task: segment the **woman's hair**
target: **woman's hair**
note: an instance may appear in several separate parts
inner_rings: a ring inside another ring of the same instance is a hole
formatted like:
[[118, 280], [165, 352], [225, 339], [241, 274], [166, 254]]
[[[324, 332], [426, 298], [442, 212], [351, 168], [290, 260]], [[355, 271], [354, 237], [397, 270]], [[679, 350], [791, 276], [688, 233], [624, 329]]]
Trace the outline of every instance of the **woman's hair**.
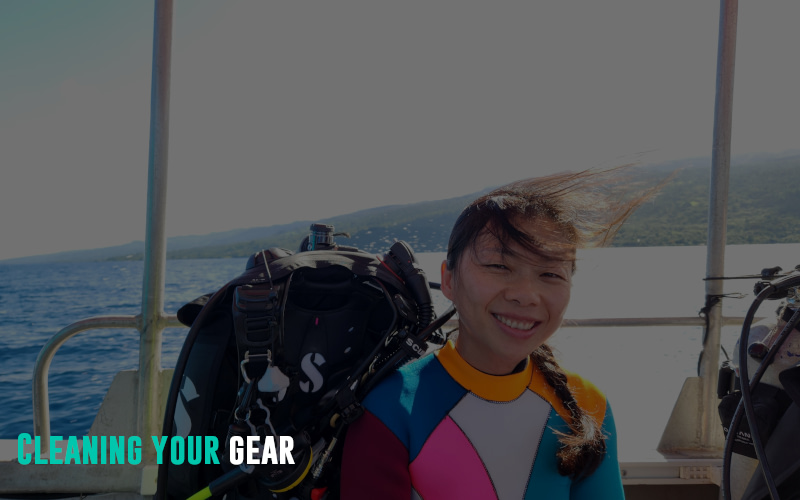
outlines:
[[[455, 223], [449, 239], [446, 262], [448, 269], [455, 270], [464, 252], [474, 250], [476, 240], [487, 232], [497, 238], [504, 251], [509, 251], [510, 243], [514, 242], [529, 251], [546, 258], [563, 260], [565, 254], [570, 255], [572, 249], [607, 245], [631, 213], [658, 190], [663, 183], [646, 190], [628, 178], [629, 165], [607, 170], [589, 170], [576, 173], [565, 173], [518, 181], [496, 189], [474, 201], [463, 210]], [[549, 346], [543, 345], [531, 354], [532, 362], [542, 373], [570, 414], [569, 426], [571, 434], [560, 434], [561, 447], [557, 454], [559, 473], [577, 479], [590, 475], [601, 463], [606, 452], [605, 437], [600, 429], [601, 424], [581, 409], [567, 387], [567, 377], [557, 362]], [[535, 220], [544, 218], [556, 223], [541, 225], [542, 231], [555, 231], [554, 238], [534, 237], [519, 229], [516, 224], [520, 220]]]

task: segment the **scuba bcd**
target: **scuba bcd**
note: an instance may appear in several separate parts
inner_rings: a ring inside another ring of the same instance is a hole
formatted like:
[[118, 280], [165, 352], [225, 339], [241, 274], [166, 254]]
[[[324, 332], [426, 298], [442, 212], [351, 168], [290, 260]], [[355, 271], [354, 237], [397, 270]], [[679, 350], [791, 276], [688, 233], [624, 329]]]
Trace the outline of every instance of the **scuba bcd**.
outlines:
[[[747, 500], [773, 499], [794, 500], [800, 499], [800, 440], [796, 431], [796, 424], [800, 417], [800, 365], [796, 360], [800, 350], [800, 265], [794, 272], [778, 277], [779, 268], [765, 269], [755, 287], [756, 298], [746, 314], [738, 344], [739, 356], [736, 364], [721, 367], [718, 393], [721, 400], [719, 411], [726, 437], [723, 459], [722, 491], [726, 499]], [[771, 325], [752, 325], [756, 311], [764, 300], [787, 299], [777, 311], [777, 320]], [[753, 377], [749, 375], [751, 368], [756, 368]]]
[[[165, 414], [164, 437], [218, 436], [220, 464], [173, 464], [167, 452], [159, 471], [157, 498], [204, 498], [225, 493], [231, 498], [336, 498], [338, 465], [345, 428], [361, 414], [360, 403], [368, 391], [388, 373], [425, 351], [430, 343], [445, 343], [439, 328], [455, 311], [451, 308], [438, 319], [434, 313], [429, 284], [409, 245], [396, 241], [383, 258], [336, 244], [332, 225], [313, 224], [298, 253], [276, 247], [251, 255], [244, 273], [216, 291], [180, 308], [179, 319], [191, 327], [176, 366]], [[258, 441], [259, 457], [272, 453], [291, 453], [282, 463], [238, 464], [229, 462], [229, 444], [248, 441]], [[288, 436], [293, 444], [291, 451], [270, 449], [268, 445]]]

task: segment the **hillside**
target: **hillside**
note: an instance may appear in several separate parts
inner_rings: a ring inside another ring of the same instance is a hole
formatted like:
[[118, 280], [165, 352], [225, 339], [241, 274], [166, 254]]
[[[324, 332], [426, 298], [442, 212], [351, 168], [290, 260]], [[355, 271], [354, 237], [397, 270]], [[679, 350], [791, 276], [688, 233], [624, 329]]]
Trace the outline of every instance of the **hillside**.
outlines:
[[[639, 181], [650, 183], [666, 178], [677, 169], [675, 176], [656, 197], [634, 213], [613, 242], [613, 246], [652, 246], [705, 245], [707, 236], [708, 200], [710, 172], [710, 159], [691, 159], [641, 169]], [[736, 244], [800, 242], [800, 212], [791, 209], [792, 190], [786, 181], [800, 172], [800, 156], [776, 159], [750, 159], [736, 163], [731, 168], [728, 222], [728, 244]], [[383, 207], [319, 221], [334, 225], [337, 231], [348, 231], [351, 239], [338, 238], [341, 243], [355, 246], [371, 252], [385, 252], [395, 239], [403, 239], [420, 251], [445, 251], [450, 228], [465, 205], [480, 193], [475, 193], [460, 198], [400, 206]], [[295, 250], [307, 232], [307, 226], [271, 237], [241, 243], [169, 252], [170, 258], [229, 257], [244, 257], [262, 248], [281, 246]]]
[[[372, 253], [384, 253], [395, 239], [406, 240], [417, 251], [445, 251], [450, 229], [462, 208], [481, 193], [473, 193], [462, 197], [405, 205], [379, 207], [317, 221], [299, 221], [290, 224], [241, 229], [207, 235], [170, 238], [168, 242], [168, 259], [246, 257], [261, 249], [275, 246], [296, 250], [312, 222], [333, 224], [337, 232], [349, 232], [351, 238], [337, 237], [338, 243], [357, 247]], [[653, 246], [704, 245], [707, 237], [708, 198], [710, 169], [710, 158], [684, 160], [641, 168], [632, 182], [655, 183], [678, 170], [674, 177], [657, 196], [634, 213], [613, 242], [613, 246]], [[792, 209], [794, 197], [790, 181], [800, 172], [800, 154], [783, 158], [757, 157], [739, 158], [731, 168], [727, 244], [779, 243], [800, 242], [800, 211]], [[122, 246], [17, 259], [3, 263], [27, 263], [56, 261], [133, 260], [142, 258], [143, 242], [135, 242]]]
[[[794, 194], [789, 180], [800, 174], [800, 155], [757, 163], [739, 163], [731, 167], [728, 207], [727, 244], [791, 243], [800, 241], [800, 211], [793, 209]], [[688, 163], [653, 201], [640, 207], [623, 227], [614, 242], [614, 246], [653, 246], [702, 245], [706, 244], [709, 203], [710, 164]], [[645, 175], [663, 175], [663, 170], [655, 169]]]

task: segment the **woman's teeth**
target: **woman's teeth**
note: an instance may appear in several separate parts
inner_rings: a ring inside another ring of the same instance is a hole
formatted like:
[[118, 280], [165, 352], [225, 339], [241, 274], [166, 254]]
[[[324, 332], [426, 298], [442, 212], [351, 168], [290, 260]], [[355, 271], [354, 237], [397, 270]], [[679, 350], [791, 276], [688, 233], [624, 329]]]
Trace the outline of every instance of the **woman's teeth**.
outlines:
[[496, 314], [495, 313], [494, 317], [504, 324], [512, 328], [520, 330], [529, 330], [535, 326], [536, 322], [526, 322], [513, 320]]

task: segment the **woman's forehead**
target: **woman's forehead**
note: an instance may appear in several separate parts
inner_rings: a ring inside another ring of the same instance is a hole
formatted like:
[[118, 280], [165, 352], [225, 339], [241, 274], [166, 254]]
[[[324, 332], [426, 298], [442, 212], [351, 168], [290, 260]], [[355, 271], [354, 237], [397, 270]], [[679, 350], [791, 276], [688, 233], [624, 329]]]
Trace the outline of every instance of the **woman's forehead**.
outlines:
[[525, 220], [527, 221], [518, 221], [513, 225], [528, 237], [528, 242], [520, 242], [509, 236], [500, 234], [490, 228], [484, 228], [475, 240], [473, 251], [477, 254], [498, 254], [516, 256], [523, 258], [529, 258], [539, 261], [543, 259], [550, 261], [574, 262], [576, 255], [575, 245], [562, 233], [554, 222], [549, 221], [545, 223]]

